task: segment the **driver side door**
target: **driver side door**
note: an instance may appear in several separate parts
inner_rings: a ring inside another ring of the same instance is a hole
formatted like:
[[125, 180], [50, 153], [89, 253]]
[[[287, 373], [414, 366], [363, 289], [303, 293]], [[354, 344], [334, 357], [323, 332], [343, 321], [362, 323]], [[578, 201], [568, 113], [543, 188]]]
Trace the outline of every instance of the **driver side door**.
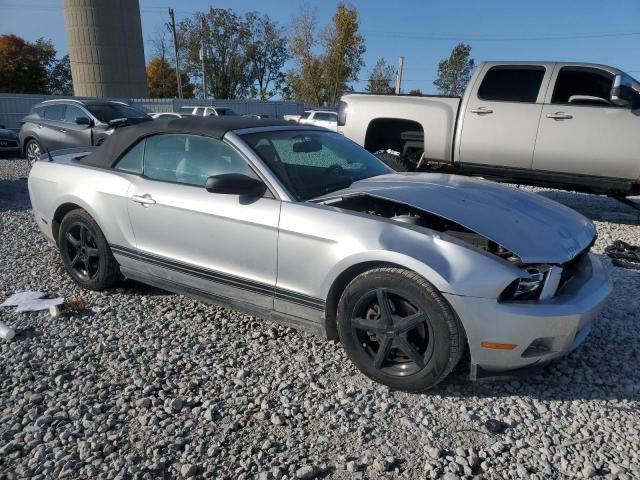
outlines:
[[182, 285], [208, 296], [235, 305], [247, 304], [264, 309], [272, 309], [276, 278], [278, 225], [281, 202], [268, 192], [261, 198], [250, 198], [246, 196], [209, 193], [204, 187], [207, 177], [225, 173], [239, 173], [256, 177], [255, 173], [244, 157], [229, 145], [218, 139], [188, 134], [159, 134], [145, 139], [143, 164], [128, 193], [128, 210], [136, 240], [138, 257], [144, 261], [146, 274], [166, 285]]

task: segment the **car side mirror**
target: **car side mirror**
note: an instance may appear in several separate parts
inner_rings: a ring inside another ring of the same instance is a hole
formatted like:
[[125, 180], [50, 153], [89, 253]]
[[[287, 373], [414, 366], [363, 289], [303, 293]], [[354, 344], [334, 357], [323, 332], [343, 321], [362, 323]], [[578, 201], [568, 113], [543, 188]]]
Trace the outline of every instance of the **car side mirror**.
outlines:
[[631, 108], [632, 99], [632, 93], [627, 90], [631, 90], [624, 84], [622, 75], [619, 74], [615, 75], [613, 85], [611, 90], [610, 99], [611, 103], [617, 106], [625, 108]]
[[92, 125], [92, 121], [87, 117], [83, 116], [80, 116], [75, 118], [75, 123], [78, 125], [85, 125], [90, 126]]
[[207, 179], [205, 185], [206, 190], [211, 193], [234, 195], [253, 197], [261, 197], [266, 192], [266, 185], [261, 181], [243, 174], [233, 173], [212, 176]]

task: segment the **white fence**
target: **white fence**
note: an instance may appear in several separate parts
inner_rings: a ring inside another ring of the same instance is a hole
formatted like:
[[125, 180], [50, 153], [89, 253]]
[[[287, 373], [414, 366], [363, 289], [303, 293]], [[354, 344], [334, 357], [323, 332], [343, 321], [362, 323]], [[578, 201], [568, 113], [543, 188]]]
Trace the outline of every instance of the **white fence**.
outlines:
[[[141, 107], [149, 113], [179, 111], [182, 106], [210, 106], [227, 107], [239, 114], [255, 114], [272, 118], [281, 118], [286, 114], [301, 114], [306, 109], [302, 103], [289, 101], [228, 100], [176, 99], [143, 99], [110, 99], [119, 100]], [[10, 94], [0, 93], [0, 124], [12, 129], [19, 129], [21, 119], [28, 114], [32, 106], [44, 100], [58, 98], [69, 98], [84, 99], [80, 97], [67, 97], [48, 95], [18, 94]]]

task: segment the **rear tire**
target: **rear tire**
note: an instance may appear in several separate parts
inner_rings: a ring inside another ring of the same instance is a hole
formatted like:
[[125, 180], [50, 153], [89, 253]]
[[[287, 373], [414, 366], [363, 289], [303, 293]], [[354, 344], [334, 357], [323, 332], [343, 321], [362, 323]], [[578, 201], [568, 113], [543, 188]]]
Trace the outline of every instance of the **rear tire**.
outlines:
[[94, 219], [85, 210], [77, 209], [69, 212], [63, 219], [59, 228], [58, 245], [65, 269], [78, 285], [84, 288], [97, 291], [101, 291], [117, 284], [122, 278], [118, 264], [114, 257], [104, 236]]
[[374, 155], [388, 166], [394, 170], [400, 172], [405, 172], [410, 171], [410, 166], [407, 160], [400, 155], [396, 155], [386, 152], [382, 152]]
[[446, 378], [460, 360], [466, 344], [464, 329], [444, 298], [433, 285], [414, 272], [399, 268], [377, 268], [359, 275], [347, 286], [341, 297], [338, 307], [338, 331], [346, 353], [359, 370], [371, 379], [394, 389], [416, 392], [420, 392], [433, 387]]

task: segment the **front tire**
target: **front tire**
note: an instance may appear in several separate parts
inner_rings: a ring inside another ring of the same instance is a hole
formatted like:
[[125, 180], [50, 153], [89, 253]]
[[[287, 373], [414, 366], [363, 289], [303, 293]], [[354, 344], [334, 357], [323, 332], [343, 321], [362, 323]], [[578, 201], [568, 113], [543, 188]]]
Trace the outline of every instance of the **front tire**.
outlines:
[[28, 162], [30, 166], [34, 165], [36, 161], [39, 161], [42, 151], [41, 147], [38, 141], [34, 139], [30, 139], [25, 146], [25, 155]]
[[58, 244], [62, 260], [65, 268], [74, 281], [84, 288], [97, 291], [101, 291], [113, 286], [120, 281], [122, 277], [117, 263], [102, 232], [93, 218], [85, 210], [77, 209], [68, 213], [63, 219], [60, 226], [58, 236]]
[[416, 273], [399, 268], [377, 268], [359, 275], [347, 286], [341, 297], [338, 307], [338, 331], [346, 353], [360, 371], [375, 381], [395, 389], [416, 392], [424, 391], [438, 384], [450, 373], [459, 361], [464, 350], [466, 339], [462, 326], [444, 298], [433, 286]]

